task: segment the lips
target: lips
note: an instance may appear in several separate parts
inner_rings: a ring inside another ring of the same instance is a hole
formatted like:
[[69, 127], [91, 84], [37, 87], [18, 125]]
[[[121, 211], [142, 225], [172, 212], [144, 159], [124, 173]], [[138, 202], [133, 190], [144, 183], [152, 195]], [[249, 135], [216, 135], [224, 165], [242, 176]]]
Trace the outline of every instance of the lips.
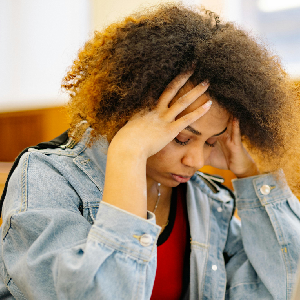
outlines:
[[176, 181], [180, 183], [185, 183], [190, 180], [191, 176], [183, 176], [175, 174], [171, 174], [171, 175], [175, 181]]

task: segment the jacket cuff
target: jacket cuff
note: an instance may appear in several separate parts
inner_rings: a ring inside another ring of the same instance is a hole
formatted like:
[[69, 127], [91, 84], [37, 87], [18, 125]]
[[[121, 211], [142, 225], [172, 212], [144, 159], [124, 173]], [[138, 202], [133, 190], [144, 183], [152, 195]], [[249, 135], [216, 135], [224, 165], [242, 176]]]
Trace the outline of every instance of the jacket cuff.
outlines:
[[149, 261], [153, 255], [156, 255], [156, 244], [161, 228], [160, 226], [156, 225], [154, 213], [148, 212], [148, 219], [144, 219], [107, 203], [101, 201], [96, 220], [89, 233], [88, 239], [91, 239], [114, 249], [128, 254], [144, 261]]
[[272, 173], [239, 179], [232, 180], [237, 202], [237, 206], [238, 210], [265, 206], [265, 205], [276, 202], [281, 201], [288, 198], [292, 196], [292, 193], [287, 184], [285, 178], [283, 171], [279, 169], [279, 171]]

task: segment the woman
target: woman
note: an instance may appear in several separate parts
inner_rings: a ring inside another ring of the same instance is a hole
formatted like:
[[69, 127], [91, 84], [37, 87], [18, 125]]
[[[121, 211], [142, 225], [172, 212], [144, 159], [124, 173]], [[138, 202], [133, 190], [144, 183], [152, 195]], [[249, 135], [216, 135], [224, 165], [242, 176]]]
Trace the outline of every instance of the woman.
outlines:
[[[1, 268], [2, 294], [21, 299], [284, 299], [290, 298], [294, 281], [300, 243], [300, 207], [297, 199], [286, 185], [283, 173], [260, 174], [257, 166], [243, 146], [242, 137], [249, 148], [271, 165], [270, 169], [280, 165], [293, 142], [289, 134], [296, 129], [295, 107], [292, 111], [293, 96], [289, 91], [286, 78], [277, 61], [259, 44], [229, 23], [223, 23], [212, 13], [201, 13], [179, 6], [167, 5], [128, 18], [123, 22], [110, 26], [103, 33], [96, 32], [94, 38], [86, 43], [64, 80], [63, 86], [70, 94], [71, 129], [69, 143], [57, 149], [33, 150], [23, 156], [9, 183], [3, 211]], [[195, 171], [207, 164], [231, 170], [238, 178], [234, 183], [237, 205], [242, 224], [233, 216], [234, 202], [232, 193], [218, 183], [218, 179]], [[287, 117], [291, 120], [288, 127], [284, 121]]]

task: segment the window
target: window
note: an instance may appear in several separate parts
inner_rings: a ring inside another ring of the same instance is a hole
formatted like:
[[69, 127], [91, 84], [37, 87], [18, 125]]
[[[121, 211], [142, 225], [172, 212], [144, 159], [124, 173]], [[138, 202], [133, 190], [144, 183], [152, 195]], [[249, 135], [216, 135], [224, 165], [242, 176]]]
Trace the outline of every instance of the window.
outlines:
[[202, 5], [206, 8], [220, 14], [222, 19], [235, 22], [240, 27], [246, 30], [251, 34], [259, 38], [263, 42], [270, 46], [270, 50], [281, 58], [282, 63], [288, 73], [296, 79], [300, 79], [300, 0], [181, 0], [187, 4], [198, 4]]
[[300, 0], [224, 0], [227, 7], [226, 11], [229, 20], [235, 21], [253, 34], [258, 36], [270, 46], [272, 52], [280, 57], [283, 64], [287, 72], [294, 78], [300, 78], [300, 55], [299, 51], [300, 47]]

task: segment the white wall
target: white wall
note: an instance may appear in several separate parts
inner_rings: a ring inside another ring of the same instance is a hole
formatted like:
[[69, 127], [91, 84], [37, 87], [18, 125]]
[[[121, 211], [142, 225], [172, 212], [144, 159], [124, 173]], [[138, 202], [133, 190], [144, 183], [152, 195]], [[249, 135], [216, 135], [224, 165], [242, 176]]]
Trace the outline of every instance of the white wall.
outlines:
[[[112, 23], [118, 21], [135, 11], [147, 6], [158, 4], [156, 3], [166, 2], [166, 0], [91, 0], [92, 7], [93, 25], [94, 29], [100, 30]], [[181, 0], [173, 0], [173, 2], [178, 2]]]
[[163, 0], [52, 0], [45, 1], [37, 0], [0, 0], [0, 112], [47, 107], [61, 105], [67, 102], [66, 95], [62, 94], [60, 88], [61, 81], [67, 69], [72, 63], [79, 49], [90, 36], [95, 29], [99, 29], [123, 17], [142, 6], [153, 5]]
[[59, 105], [65, 102], [65, 98], [60, 92], [60, 84], [67, 68], [72, 62], [79, 48], [87, 38], [91, 30], [90, 4], [89, 0], [53, 0], [49, 1], [33, 0], [0, 0], [0, 111], [7, 111]]

